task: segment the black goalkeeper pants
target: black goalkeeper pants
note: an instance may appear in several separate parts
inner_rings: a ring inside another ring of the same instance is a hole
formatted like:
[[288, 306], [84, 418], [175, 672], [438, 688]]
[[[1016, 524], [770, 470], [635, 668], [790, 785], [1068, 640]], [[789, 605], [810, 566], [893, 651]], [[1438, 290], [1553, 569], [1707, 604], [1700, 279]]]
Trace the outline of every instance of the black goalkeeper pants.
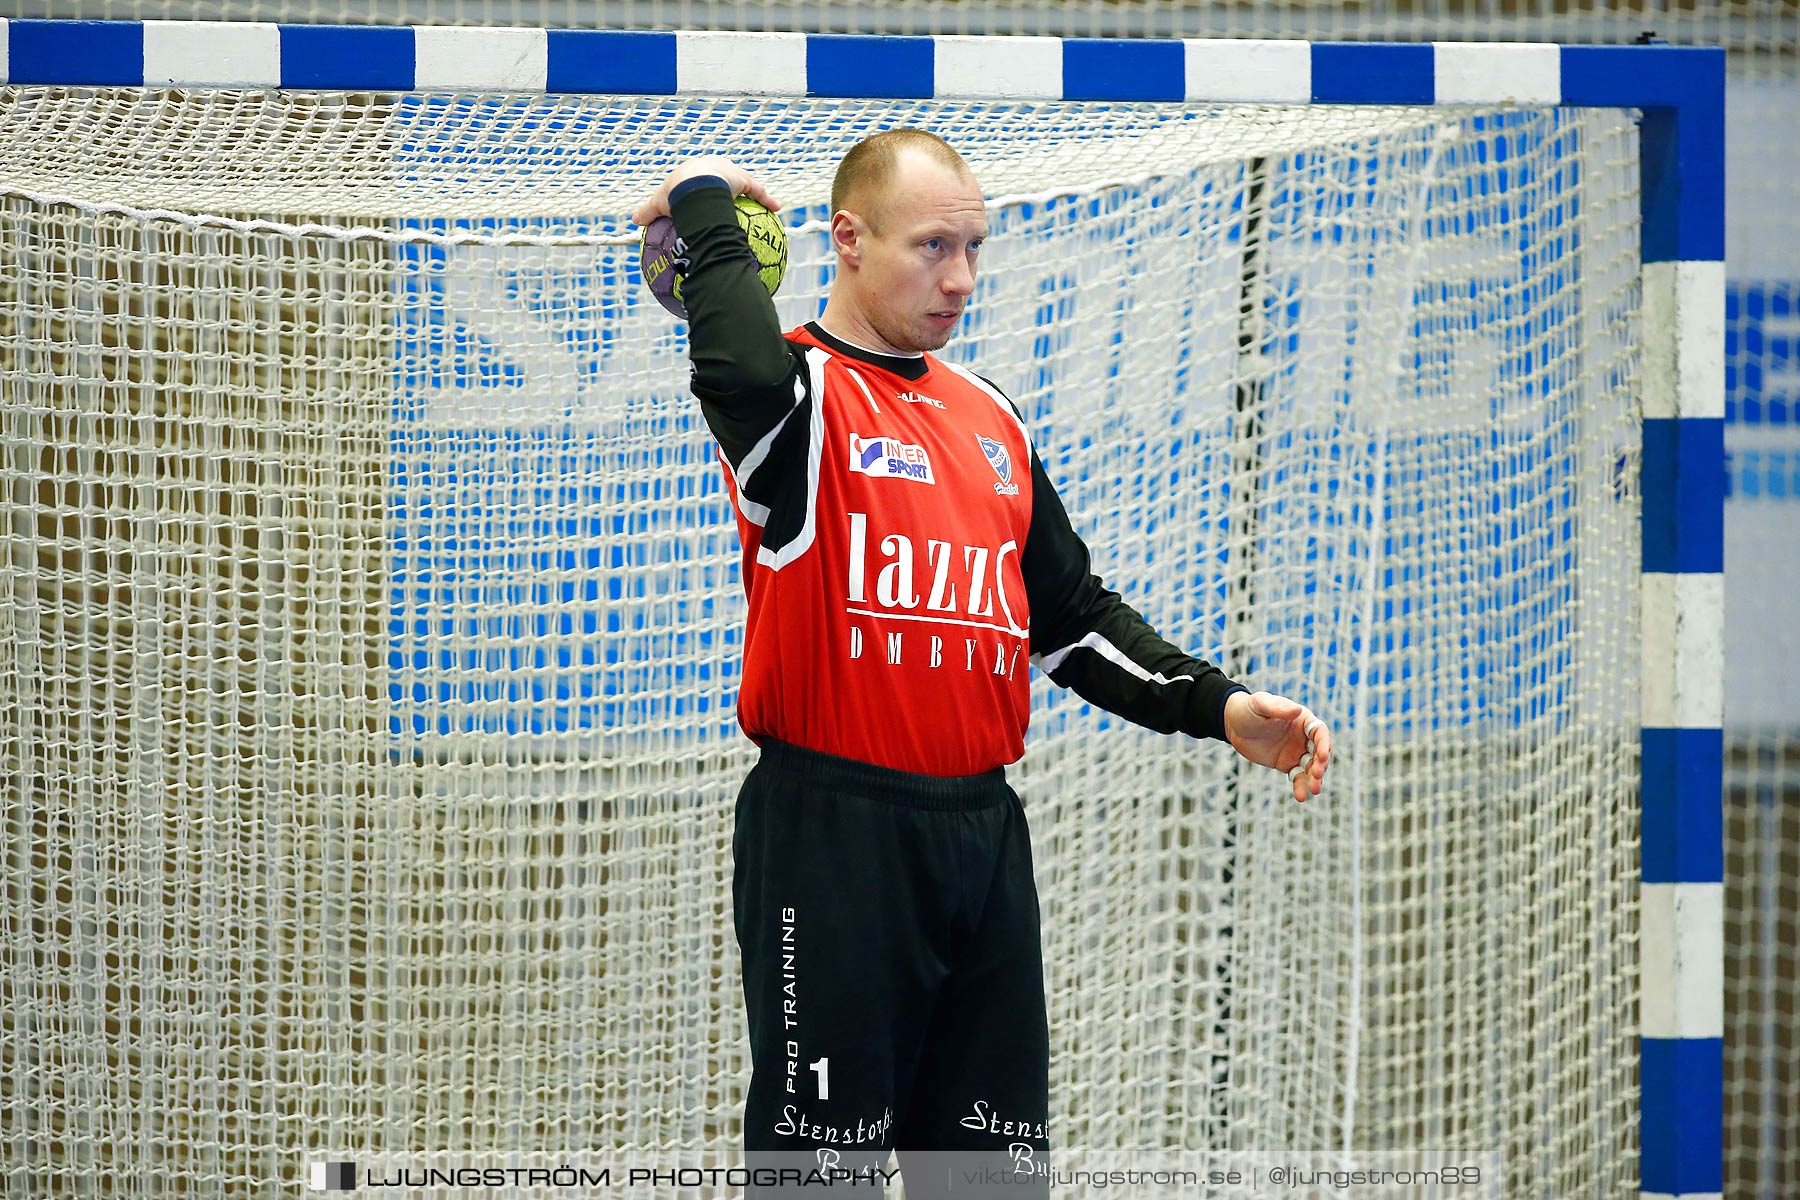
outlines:
[[[852, 1166], [887, 1161], [894, 1149], [910, 1196], [935, 1193], [928, 1173], [981, 1158], [1013, 1168], [1011, 1182], [1047, 1168], [1048, 1044], [1039, 912], [1025, 815], [1002, 770], [955, 780], [915, 775], [768, 741], [739, 794], [735, 815], [733, 896], [754, 1070], [744, 1113], [745, 1162]], [[1048, 1195], [1046, 1185], [995, 1189], [956, 1187], [949, 1195]], [[793, 1195], [844, 1194], [809, 1187]]]

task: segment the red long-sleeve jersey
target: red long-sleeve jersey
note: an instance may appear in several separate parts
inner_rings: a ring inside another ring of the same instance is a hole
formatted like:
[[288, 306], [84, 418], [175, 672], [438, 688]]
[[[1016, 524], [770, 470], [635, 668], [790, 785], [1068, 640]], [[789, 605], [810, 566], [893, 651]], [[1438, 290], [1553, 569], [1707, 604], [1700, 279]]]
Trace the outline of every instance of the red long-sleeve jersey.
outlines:
[[814, 323], [782, 335], [722, 180], [680, 187], [673, 201], [696, 392], [715, 437], [738, 520], [749, 613], [739, 720], [748, 735], [937, 777], [975, 774], [1021, 758], [1028, 716], [1031, 661], [1096, 704], [1157, 730], [1223, 738], [1224, 699], [1242, 686], [1166, 642], [1096, 577], [1014, 406], [990, 381], [930, 354], [898, 358], [846, 344]]

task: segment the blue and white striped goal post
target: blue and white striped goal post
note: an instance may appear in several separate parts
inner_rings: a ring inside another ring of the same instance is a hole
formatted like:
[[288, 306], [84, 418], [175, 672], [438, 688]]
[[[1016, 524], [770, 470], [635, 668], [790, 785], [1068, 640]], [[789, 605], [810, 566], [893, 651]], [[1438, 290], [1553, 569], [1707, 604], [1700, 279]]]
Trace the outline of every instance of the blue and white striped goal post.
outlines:
[[1724, 366], [1724, 53], [1716, 48], [1475, 43], [1368, 44], [1265, 40], [1062, 39], [1046, 37], [941, 37], [296, 25], [265, 23], [0, 20], [0, 83], [23, 85], [500, 91], [653, 95], [715, 95], [1374, 104], [1497, 104], [1590, 106], [1641, 110], [1641, 245], [1643, 302], [1641, 992], [1641, 1188], [1645, 1200], [1722, 1194], [1722, 901]]

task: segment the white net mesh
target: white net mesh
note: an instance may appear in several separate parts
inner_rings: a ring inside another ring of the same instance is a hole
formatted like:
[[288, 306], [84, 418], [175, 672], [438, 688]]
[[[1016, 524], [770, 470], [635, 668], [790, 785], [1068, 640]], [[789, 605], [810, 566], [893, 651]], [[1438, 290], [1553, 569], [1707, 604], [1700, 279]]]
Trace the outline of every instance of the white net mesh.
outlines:
[[[1625, 113], [855, 103], [219, 95], [13, 89], [0, 94], [0, 498], [0, 770], [4, 776], [6, 1192], [298, 1192], [304, 1150], [731, 1148], [746, 1074], [729, 898], [731, 799], [752, 752], [732, 722], [743, 612], [729, 509], [687, 379], [684, 337], [638, 283], [619, 213], [677, 152], [725, 145], [775, 180], [796, 226], [817, 215], [823, 169], [879, 124], [924, 123], [964, 148], [998, 205], [967, 327], [951, 348], [1013, 394], [1101, 572], [1175, 642], [1218, 656], [1253, 684], [1307, 700], [1341, 731], [1333, 790], [1302, 808], [1224, 749], [1147, 734], [1037, 683], [1031, 748], [1014, 775], [1034, 828], [1051, 996], [1053, 1144], [1084, 1147], [1500, 1149], [1513, 1195], [1623, 1194], [1636, 1181], [1637, 136]], [[817, 314], [832, 271], [821, 235], [797, 231], [781, 307], [790, 324]], [[192, 129], [265, 131], [254, 173], [195, 169]], [[1021, 150], [1052, 128], [1080, 153]], [[526, 244], [442, 245], [444, 232]], [[132, 154], [95, 144], [128, 129]]]
[[[933, 119], [938, 110], [890, 102], [816, 101], [775, 121], [767, 101], [729, 98], [700, 108], [664, 98], [559, 98], [550, 118], [541, 99], [520, 95], [415, 95], [376, 106], [348, 94], [297, 94], [273, 107], [261, 91], [141, 92], [97, 108], [81, 90], [16, 89], [0, 92], [0, 116], [16, 133], [5, 171], [13, 189], [81, 204], [179, 210], [184, 214], [299, 212], [338, 218], [590, 218], [596, 230], [628, 233], [625, 216], [684, 158], [703, 152], [728, 152], [758, 164], [759, 174], [789, 205], [824, 205], [838, 160], [876, 122]], [[1432, 119], [1430, 110], [1372, 106], [1350, 109], [1295, 107], [1239, 110], [1228, 126], [1207, 112], [1173, 105], [1020, 102], [988, 106], [991, 124], [965, 129], [961, 152], [981, 166], [984, 189], [1001, 203], [1024, 194], [1092, 193], [1106, 184], [1163, 173], [1173, 152], [1189, 167], [1234, 163], [1253, 153], [1272, 157], [1330, 140], [1421, 126]], [[807, 139], [795, 142], [791, 121], [808, 121]], [[548, 118], [561, 123], [552, 139], [536, 126]]]

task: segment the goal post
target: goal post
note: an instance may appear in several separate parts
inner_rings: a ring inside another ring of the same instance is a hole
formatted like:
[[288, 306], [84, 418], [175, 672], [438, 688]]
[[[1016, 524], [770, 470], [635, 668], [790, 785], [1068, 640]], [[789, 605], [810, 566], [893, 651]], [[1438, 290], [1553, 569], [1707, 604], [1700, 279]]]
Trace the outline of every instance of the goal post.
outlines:
[[787, 201], [794, 258], [779, 301], [787, 325], [818, 314], [833, 266], [820, 228], [834, 159], [861, 135], [895, 124], [930, 125], [966, 153], [992, 200], [981, 287], [951, 348], [1011, 392], [1103, 575], [1174, 639], [1322, 712], [1342, 750], [1325, 795], [1300, 808], [1222, 748], [1148, 735], [1035, 681], [1032, 741], [1016, 776], [1034, 831], [1051, 990], [1053, 1148], [1500, 1150], [1511, 1194], [1717, 1195], [1722, 1190], [1723, 53], [1670, 47], [809, 35], [0, 21], [0, 762], [7, 910], [0, 942], [0, 1133], [9, 1191], [129, 1190], [131, 1173], [182, 1174], [197, 1189], [303, 1188], [301, 1164], [323, 1152], [730, 1149], [746, 1072], [729, 904], [730, 798], [755, 752], [732, 725], [742, 614], [731, 516], [684, 368], [685, 334], [642, 289], [626, 214], [675, 159], [699, 148], [736, 154]]

